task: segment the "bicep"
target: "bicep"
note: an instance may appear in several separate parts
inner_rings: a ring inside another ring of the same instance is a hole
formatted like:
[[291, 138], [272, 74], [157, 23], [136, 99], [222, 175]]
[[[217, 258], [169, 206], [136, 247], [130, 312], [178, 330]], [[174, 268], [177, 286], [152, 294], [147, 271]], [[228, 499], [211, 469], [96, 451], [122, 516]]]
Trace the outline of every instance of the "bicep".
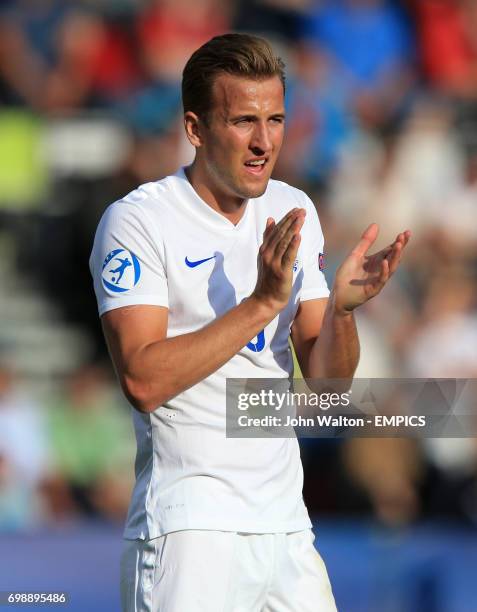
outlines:
[[168, 318], [168, 308], [154, 305], [134, 305], [119, 308], [108, 311], [101, 318], [102, 327], [111, 357], [120, 380], [124, 381], [124, 376], [130, 373], [134, 360], [142, 349], [153, 343], [166, 339]]
[[314, 344], [320, 333], [327, 304], [329, 298], [319, 298], [304, 301], [300, 303], [299, 308], [291, 329], [291, 337], [294, 349], [301, 369], [304, 376], [307, 377], [309, 360], [310, 353]]

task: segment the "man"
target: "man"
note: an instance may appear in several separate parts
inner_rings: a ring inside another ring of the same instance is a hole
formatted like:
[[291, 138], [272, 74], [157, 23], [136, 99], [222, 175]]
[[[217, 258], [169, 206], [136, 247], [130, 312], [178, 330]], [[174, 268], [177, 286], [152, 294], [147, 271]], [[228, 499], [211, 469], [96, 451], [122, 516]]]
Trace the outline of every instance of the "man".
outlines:
[[[397, 266], [409, 233], [400, 234], [391, 246], [370, 258], [365, 254], [377, 235], [377, 226], [370, 226], [338, 272], [330, 297], [319, 263], [324, 241], [315, 208], [305, 194], [281, 182], [269, 180], [284, 137], [284, 65], [265, 40], [242, 34], [230, 34], [212, 39], [192, 55], [183, 72], [183, 92], [185, 133], [197, 152], [192, 165], [160, 181], [144, 185], [107, 209], [96, 234], [91, 263], [105, 336], [122, 386], [133, 407], [137, 440], [136, 483], [127, 521], [121, 578], [123, 609], [160, 612], [271, 611], [303, 612], [336, 610], [325, 567], [314, 548], [310, 521], [302, 499], [302, 470], [297, 439], [234, 439], [225, 437], [225, 382], [228, 377], [287, 378], [293, 367], [288, 341], [290, 333], [303, 373], [308, 377], [352, 377], [360, 350], [352, 310], [379, 292]], [[132, 264], [117, 284], [111, 279], [118, 261], [128, 256]]]

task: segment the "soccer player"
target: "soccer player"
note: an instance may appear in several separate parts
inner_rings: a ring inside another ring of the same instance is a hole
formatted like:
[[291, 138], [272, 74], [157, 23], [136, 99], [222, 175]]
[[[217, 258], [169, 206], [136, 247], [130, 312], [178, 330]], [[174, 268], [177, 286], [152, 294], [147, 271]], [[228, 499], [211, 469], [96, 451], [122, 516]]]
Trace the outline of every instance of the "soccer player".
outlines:
[[305, 193], [270, 177], [284, 138], [284, 65], [265, 40], [245, 34], [229, 34], [212, 39], [192, 55], [184, 69], [182, 86], [185, 131], [196, 152], [193, 164], [164, 179], [145, 184], [109, 207], [99, 224], [91, 258], [91, 268], [106, 340], [123, 390], [132, 405], [137, 440], [136, 481], [125, 529], [125, 545], [121, 565], [121, 596], [124, 611], [183, 612], [304, 612], [337, 610], [324, 564], [314, 547], [311, 523], [302, 498], [302, 470], [297, 439], [238, 439], [225, 437], [225, 383], [227, 378], [288, 378], [294, 368], [288, 342], [290, 333], [304, 376], [351, 378], [358, 362], [359, 344], [352, 310], [380, 291], [397, 267], [410, 233], [400, 233], [392, 245], [372, 256], [366, 255], [379, 230], [372, 224], [339, 269], [330, 295], [320, 267], [323, 238], [315, 208]]

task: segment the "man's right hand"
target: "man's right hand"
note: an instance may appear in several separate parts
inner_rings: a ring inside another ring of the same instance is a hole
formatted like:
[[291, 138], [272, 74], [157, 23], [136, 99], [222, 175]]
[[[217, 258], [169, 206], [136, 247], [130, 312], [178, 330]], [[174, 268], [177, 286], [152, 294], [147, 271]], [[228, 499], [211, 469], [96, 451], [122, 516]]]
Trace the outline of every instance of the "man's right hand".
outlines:
[[201, 381], [221, 367], [236, 354], [265, 327], [287, 304], [290, 296], [293, 278], [293, 266], [300, 241], [300, 232], [305, 216], [305, 209], [293, 209], [276, 225], [271, 217], [267, 223], [258, 259], [258, 282], [252, 295], [211, 323], [196, 331], [167, 338], [168, 309], [161, 306], [142, 305], [126, 306], [108, 311], [102, 317], [103, 328], [112, 358], [124, 391], [131, 404], [140, 412], [147, 413], [166, 403], [173, 397]]
[[295, 208], [285, 215], [277, 225], [273, 218], [268, 218], [266, 227], [263, 236], [263, 242], [259, 250], [258, 261], [258, 280], [254, 291], [252, 295], [258, 300], [278, 313], [287, 305], [291, 293], [293, 278], [293, 264], [296, 258], [301, 238], [300, 234], [305, 218], [306, 210], [302, 208]]

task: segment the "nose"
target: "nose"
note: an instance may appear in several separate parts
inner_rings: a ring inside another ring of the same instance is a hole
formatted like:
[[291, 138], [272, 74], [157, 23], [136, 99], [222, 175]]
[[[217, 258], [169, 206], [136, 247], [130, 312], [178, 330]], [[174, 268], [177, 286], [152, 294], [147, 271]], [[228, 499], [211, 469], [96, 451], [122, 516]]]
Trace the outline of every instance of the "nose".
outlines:
[[262, 122], [258, 121], [255, 125], [250, 144], [250, 147], [254, 154], [258, 155], [262, 155], [271, 151], [272, 147], [272, 142], [269, 127], [266, 122]]

